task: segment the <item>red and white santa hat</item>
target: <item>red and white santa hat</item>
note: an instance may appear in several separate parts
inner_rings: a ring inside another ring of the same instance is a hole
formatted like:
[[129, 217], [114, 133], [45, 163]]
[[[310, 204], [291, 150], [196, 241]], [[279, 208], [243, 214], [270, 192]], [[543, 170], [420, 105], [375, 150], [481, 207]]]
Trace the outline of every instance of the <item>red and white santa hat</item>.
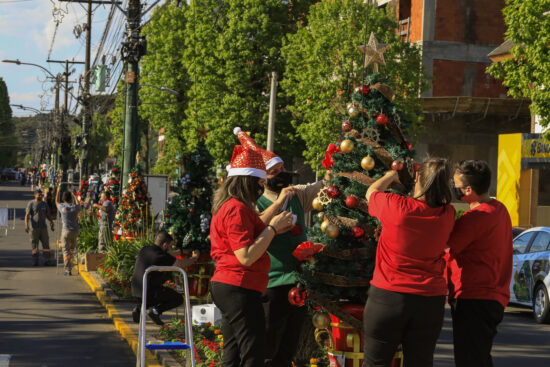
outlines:
[[250, 136], [239, 127], [235, 127], [233, 131], [238, 138], [242, 145], [257, 152], [261, 154], [262, 157], [265, 164], [266, 170], [268, 170], [274, 166], [279, 163], [283, 163], [283, 160], [279, 156], [272, 152], [267, 150], [262, 149]]
[[234, 146], [234, 149], [230, 166], [228, 169], [228, 177], [233, 176], [253, 176], [266, 179], [266, 168], [261, 154], [253, 150], [241, 145]]

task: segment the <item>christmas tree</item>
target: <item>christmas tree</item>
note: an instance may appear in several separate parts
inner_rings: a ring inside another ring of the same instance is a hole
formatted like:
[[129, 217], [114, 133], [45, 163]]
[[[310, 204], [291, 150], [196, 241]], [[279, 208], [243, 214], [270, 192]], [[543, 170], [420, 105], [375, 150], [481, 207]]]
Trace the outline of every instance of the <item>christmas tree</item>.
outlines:
[[200, 140], [197, 147], [196, 151], [186, 158], [184, 164], [184, 171], [179, 186], [176, 191], [177, 195], [173, 197], [169, 201], [164, 224], [167, 231], [173, 235], [179, 247], [192, 250], [197, 249], [206, 254], [210, 254], [210, 244], [209, 237], [213, 190], [212, 185], [215, 180], [212, 169], [214, 165], [213, 159], [205, 145], [204, 140]]
[[118, 166], [116, 166], [111, 170], [111, 174], [107, 183], [104, 185], [103, 190], [109, 193], [111, 197], [111, 201], [116, 208], [118, 204], [120, 193], [120, 171]]
[[[316, 216], [319, 223], [309, 233], [310, 243], [301, 245], [297, 251], [316, 253], [309, 257], [309, 262], [304, 262], [300, 276], [308, 291], [309, 298], [322, 305], [333, 314], [342, 314], [327, 305], [342, 301], [363, 305], [366, 300], [368, 286], [373, 274], [380, 224], [377, 219], [368, 215], [368, 204], [364, 197], [369, 185], [391, 169], [399, 171], [400, 183], [391, 185], [391, 192], [405, 194], [413, 188], [414, 167], [412, 147], [401, 132], [409, 126], [404, 115], [392, 101], [393, 93], [386, 79], [377, 72], [377, 65], [375, 64], [375, 72], [365, 77], [364, 84], [356, 88], [351, 101], [347, 106], [347, 114], [342, 123], [342, 135], [338, 141], [329, 145], [322, 163], [329, 173], [329, 180], [313, 203], [315, 209], [320, 211]], [[378, 43], [372, 34], [369, 45], [362, 51], [366, 53], [365, 67], [375, 63], [384, 63], [383, 54], [385, 46]]]
[[142, 174], [139, 166], [130, 172], [130, 181], [123, 193], [121, 201], [116, 214], [115, 225], [121, 229], [124, 236], [132, 237], [136, 237], [148, 232], [152, 222], [150, 209], [151, 204], [144, 178]]

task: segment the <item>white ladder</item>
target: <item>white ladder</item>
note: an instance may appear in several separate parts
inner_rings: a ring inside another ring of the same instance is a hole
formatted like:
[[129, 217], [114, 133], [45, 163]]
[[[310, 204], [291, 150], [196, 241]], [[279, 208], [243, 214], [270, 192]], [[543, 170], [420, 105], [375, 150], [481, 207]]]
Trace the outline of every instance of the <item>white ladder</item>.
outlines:
[[[137, 356], [136, 367], [146, 367], [145, 360], [145, 347], [149, 350], [189, 350], [187, 358], [186, 358], [188, 367], [191, 360], [191, 367], [195, 367], [195, 361], [193, 339], [193, 335], [189, 294], [188, 278], [186, 272], [181, 268], [174, 266], [151, 266], [146, 269], [143, 278], [142, 302], [141, 306], [139, 330]], [[181, 273], [183, 278], [185, 313], [185, 343], [181, 342], [166, 342], [158, 344], [150, 343], [145, 343], [146, 327], [147, 277], [149, 273], [154, 271], [177, 271]]]

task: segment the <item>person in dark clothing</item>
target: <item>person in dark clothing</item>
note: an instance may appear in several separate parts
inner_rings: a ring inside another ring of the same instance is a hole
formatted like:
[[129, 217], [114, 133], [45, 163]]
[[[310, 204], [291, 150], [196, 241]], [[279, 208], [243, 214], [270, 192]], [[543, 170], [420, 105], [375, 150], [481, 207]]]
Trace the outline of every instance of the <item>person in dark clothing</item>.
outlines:
[[[132, 314], [134, 322], [139, 323], [143, 289], [143, 277], [147, 268], [151, 266], [175, 266], [184, 268], [194, 263], [199, 256], [199, 252], [194, 250], [191, 257], [187, 259], [177, 259], [168, 252], [174, 240], [166, 231], [162, 230], [156, 235], [154, 244], [142, 248], [137, 256], [131, 283], [132, 295], [139, 300], [139, 304], [135, 306]], [[167, 273], [157, 272], [151, 272], [148, 279], [146, 302], [146, 306], [149, 310], [148, 315], [156, 324], [160, 325], [164, 324], [160, 317], [162, 313], [173, 308], [177, 307], [183, 303], [183, 299], [181, 295], [173, 289], [162, 286]]]

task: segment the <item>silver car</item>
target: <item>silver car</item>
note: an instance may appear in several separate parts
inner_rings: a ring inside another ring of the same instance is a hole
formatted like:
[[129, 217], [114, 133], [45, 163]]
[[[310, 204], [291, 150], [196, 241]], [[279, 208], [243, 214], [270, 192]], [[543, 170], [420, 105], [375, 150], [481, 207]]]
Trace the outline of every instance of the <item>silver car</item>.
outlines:
[[510, 286], [510, 291], [511, 295], [510, 302], [531, 307], [533, 308], [534, 319], [538, 323], [550, 323], [550, 304], [549, 300], [550, 280], [550, 227], [535, 227], [523, 232], [513, 239], [513, 267], [512, 280]]

